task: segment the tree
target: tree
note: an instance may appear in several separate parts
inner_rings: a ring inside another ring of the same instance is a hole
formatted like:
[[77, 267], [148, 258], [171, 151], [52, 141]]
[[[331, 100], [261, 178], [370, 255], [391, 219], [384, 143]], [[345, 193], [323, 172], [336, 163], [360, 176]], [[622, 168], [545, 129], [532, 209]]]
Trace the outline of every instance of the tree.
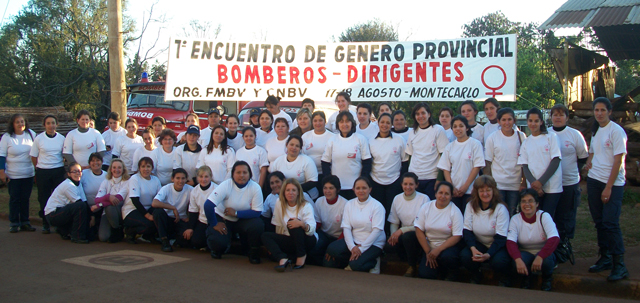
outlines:
[[518, 32], [521, 26], [520, 22], [512, 22], [500, 11], [498, 11], [472, 20], [469, 24], [462, 25], [463, 32], [462, 37], [474, 37], [487, 36], [511, 34], [519, 33]]
[[217, 39], [217, 38], [221, 31], [221, 23], [214, 29], [212, 29], [213, 22], [208, 21], [202, 22], [198, 20], [190, 20], [190, 30], [183, 28], [183, 35], [186, 37], [192, 37], [200, 39]]
[[151, 68], [150, 78], [154, 81], [165, 81], [166, 79], [167, 70], [166, 68], [166, 64], [162, 63], [162, 64], [157, 61], [159, 60], [156, 60], [156, 61]]
[[339, 40], [341, 42], [361, 42], [384, 41], [398, 41], [398, 32], [393, 26], [383, 22], [378, 19], [374, 19], [364, 23], [358, 24], [351, 27], [346, 30], [340, 35]]
[[622, 60], [617, 62], [616, 63], [617, 67], [616, 72], [616, 94], [623, 95], [628, 93], [640, 85], [640, 60]]
[[[154, 9], [156, 2], [151, 5], [148, 11], [143, 13], [143, 18], [141, 30], [138, 36], [131, 38], [131, 41], [136, 41], [138, 44], [137, 50], [132, 59], [129, 60], [126, 71], [126, 80], [128, 84], [136, 83], [140, 81], [142, 72], [149, 70], [149, 66], [148, 61], [158, 57], [161, 54], [167, 51], [169, 46], [162, 47], [158, 47], [158, 43], [161, 33], [164, 29], [164, 25], [166, 22], [166, 17], [164, 14], [157, 17], [154, 14]], [[143, 41], [146, 37], [151, 24], [155, 24], [159, 25], [154, 41], [147, 49], [143, 49]]]

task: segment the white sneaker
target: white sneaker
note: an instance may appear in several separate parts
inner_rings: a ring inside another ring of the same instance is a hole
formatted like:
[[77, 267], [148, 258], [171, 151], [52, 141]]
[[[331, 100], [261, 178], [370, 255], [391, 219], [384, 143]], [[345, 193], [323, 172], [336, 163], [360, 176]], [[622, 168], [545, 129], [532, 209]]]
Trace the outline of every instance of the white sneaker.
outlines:
[[369, 271], [370, 273], [375, 274], [380, 274], [380, 268], [381, 260], [379, 256], [376, 260], [377, 260], [376, 266]]
[[352, 268], [351, 270], [350, 265], [349, 265], [343, 269], [347, 271], [352, 271]]

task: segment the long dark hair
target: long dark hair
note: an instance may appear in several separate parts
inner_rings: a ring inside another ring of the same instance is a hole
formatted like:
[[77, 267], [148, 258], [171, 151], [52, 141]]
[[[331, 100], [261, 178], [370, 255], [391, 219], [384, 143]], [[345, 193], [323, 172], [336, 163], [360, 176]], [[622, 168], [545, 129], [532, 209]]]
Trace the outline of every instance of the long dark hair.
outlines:
[[27, 119], [21, 114], [20, 113], [16, 113], [11, 116], [7, 127], [7, 132], [11, 137], [15, 137], [15, 128], [14, 124], [17, 119], [21, 117], [22, 117], [25, 122], [25, 128], [24, 132], [28, 133], [32, 140], [33, 140], [33, 136], [31, 133]]
[[352, 126], [350, 131], [347, 136], [348, 137], [352, 135], [352, 134], [356, 132], [356, 123], [354, 118], [350, 111], [346, 110], [348, 111], [339, 112], [339, 113], [336, 118], [336, 123], [335, 127], [338, 131], [340, 134], [339, 125], [340, 121], [345, 117], [352, 123]]
[[423, 102], [420, 103], [416, 104], [412, 110], [411, 115], [412, 119], [414, 120], [413, 125], [414, 133], [417, 133], [417, 131], [420, 127], [415, 117], [417, 112], [420, 108], [423, 108], [428, 112], [429, 116], [428, 122], [429, 126], [427, 127], [435, 125], [435, 121], [433, 118], [432, 112], [428, 104]]
[[461, 115], [456, 115], [451, 121], [451, 128], [453, 128], [453, 125], [455, 121], [459, 121], [462, 122], [467, 129], [466, 133], [469, 138], [472, 135], [473, 131], [470, 127], [468, 121], [465, 117]]
[[539, 119], [541, 120], [540, 129], [540, 133], [545, 134], [547, 134], [548, 133], [544, 119], [544, 116], [541, 110], [537, 108], [534, 107], [529, 110], [526, 115], [527, 121], [531, 114], [535, 114], [538, 115]]
[[[592, 110], [595, 110], [595, 106], [599, 103], [600, 103], [604, 104], [608, 112], [612, 111], [612, 105], [609, 99], [605, 97], [597, 97], [593, 102], [592, 106]], [[598, 122], [594, 120], [594, 121], [591, 128], [592, 136], [592, 137], [595, 136], [600, 126]]]
[[271, 131], [272, 130], [274, 125], [276, 125], [272, 122], [274, 122], [273, 115], [271, 112], [265, 109], [260, 112], [258, 119], [258, 123], [260, 126], [261, 129], [260, 121], [260, 117], [261, 118], [263, 114], [267, 114], [270, 117], [271, 121], [270, 125], [269, 126], [269, 131]]
[[488, 175], [482, 175], [475, 180], [473, 186], [471, 197], [469, 200], [474, 211], [477, 213], [481, 211], [482, 202], [479, 195], [479, 190], [484, 187], [489, 187], [492, 191], [492, 198], [490, 202], [490, 213], [494, 212], [498, 204], [502, 203], [504, 206], [504, 204], [501, 200], [500, 193], [497, 187], [497, 183], [493, 177]]
[[213, 128], [211, 132], [209, 144], [207, 146], [207, 154], [209, 154], [213, 151], [214, 147], [214, 145], [213, 136], [216, 129], [220, 129], [223, 131], [224, 137], [224, 138], [220, 144], [220, 148], [223, 156], [228, 149], [227, 134], [227, 133], [225, 128], [221, 125], [218, 125]]

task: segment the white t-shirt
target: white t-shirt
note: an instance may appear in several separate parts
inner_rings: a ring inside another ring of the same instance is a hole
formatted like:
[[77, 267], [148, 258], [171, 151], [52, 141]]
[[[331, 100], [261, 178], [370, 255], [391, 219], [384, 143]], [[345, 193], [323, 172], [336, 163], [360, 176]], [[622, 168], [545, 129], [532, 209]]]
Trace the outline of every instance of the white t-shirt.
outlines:
[[[485, 163], [483, 149], [481, 143], [477, 140], [473, 138], [468, 138], [465, 142], [453, 141], [447, 145], [440, 159], [437, 168], [451, 172], [451, 180], [455, 188], [458, 189], [462, 187], [467, 180], [473, 168], [477, 167], [481, 168], [485, 166]], [[465, 193], [470, 195], [473, 188], [473, 182], [472, 182]], [[477, 174], [473, 179], [477, 178]]]
[[[274, 194], [272, 193], [267, 196], [263, 203], [263, 210], [261, 214], [263, 217], [267, 218], [271, 218], [276, 204], [279, 200], [279, 194]], [[304, 191], [303, 196], [304, 198], [307, 203], [311, 204], [314, 209], [314, 214], [316, 218], [316, 222], [318, 220], [317, 213], [315, 206], [315, 204], [309, 195], [305, 192]]]
[[453, 203], [449, 203], [444, 209], [438, 209], [436, 205], [436, 200], [434, 200], [424, 204], [419, 211], [415, 221], [414, 226], [425, 232], [426, 237], [430, 248], [433, 249], [441, 245], [452, 236], [462, 236], [463, 230], [463, 217], [461, 212]]
[[[368, 141], [362, 135], [355, 133], [345, 139], [340, 135], [333, 136], [328, 142], [324, 153], [321, 160], [332, 164], [332, 174], [337, 176], [340, 180], [341, 184], [341, 189], [346, 190], [352, 189], [355, 181], [361, 174], [362, 166], [362, 161], [371, 158]], [[330, 172], [323, 172], [327, 174]]]
[[486, 145], [486, 142], [490, 135], [492, 134], [501, 128], [499, 123], [497, 122], [494, 124], [490, 122], [488, 122], [482, 127], [484, 127], [483, 132], [483, 141]]
[[202, 150], [198, 158], [197, 167], [202, 167], [200, 166], [207, 165], [212, 171], [212, 181], [217, 184], [219, 184], [228, 179], [231, 178], [231, 171], [233, 166], [236, 161], [235, 156], [235, 151], [229, 147], [223, 155], [220, 147], [212, 149], [211, 153], [207, 153], [206, 149]]
[[296, 206], [292, 207], [287, 205], [283, 215], [282, 207], [282, 203], [275, 203], [275, 206], [271, 222], [276, 228], [276, 233], [283, 235], [290, 236], [287, 226], [287, 222], [291, 219], [296, 218], [309, 225], [309, 230], [307, 231], [305, 230], [306, 235], [311, 236], [315, 236], [317, 239], [316, 228], [316, 221], [314, 217], [314, 213], [313, 206], [309, 203], [305, 203], [303, 207], [299, 211]]
[[481, 142], [482, 146], [484, 143], [484, 126], [478, 123], [475, 126], [471, 127], [472, 132], [473, 130], [471, 137], [474, 138], [480, 142]]
[[289, 128], [292, 129], [294, 129], [290, 126], [292, 126], [292, 121], [291, 116], [282, 110], [280, 110], [278, 114], [273, 115], [273, 121], [272, 126], [275, 130], [275, 120], [278, 118], [284, 118], [287, 120]]
[[409, 157], [405, 154], [406, 142], [400, 135], [391, 133], [390, 136], [385, 138], [379, 137], [369, 140], [369, 148], [372, 158], [372, 165], [371, 176], [372, 180], [381, 185], [388, 185], [397, 180], [400, 176], [401, 165], [403, 161], [408, 161]]
[[193, 179], [191, 178], [197, 177], [197, 170], [200, 166], [197, 166], [200, 155], [203, 151], [206, 152], [206, 150], [201, 149], [200, 151], [196, 152], [189, 151], [187, 147], [187, 143], [177, 147], [173, 152], [174, 156], [173, 169], [180, 168], [185, 169], [188, 175], [188, 179]]
[[[139, 148], [134, 152], [134, 154], [132, 158], [132, 163], [130, 169], [131, 172], [135, 172], [138, 171], [138, 164], [140, 160], [144, 157], [148, 157], [152, 159], [153, 161], [153, 151], [158, 148], [154, 148], [154, 150], [149, 151], [144, 146]], [[154, 170], [156, 165], [155, 160], [154, 162]]]
[[555, 133], [557, 137], [561, 152], [562, 158], [561, 162], [562, 168], [562, 180], [563, 186], [568, 186], [577, 184], [580, 180], [580, 175], [577, 164], [577, 160], [580, 158], [588, 158], [588, 150], [585, 139], [579, 131], [567, 126], [564, 130], [557, 132], [551, 128], [547, 129], [551, 133]]
[[235, 138], [232, 139], [228, 137], [228, 132], [227, 134], [227, 138], [228, 146], [232, 147], [236, 151], [243, 147], [244, 147], [245, 144], [242, 133], [238, 131], [236, 134]]
[[128, 194], [122, 208], [122, 218], [126, 218], [126, 216], [136, 208], [132, 201], [131, 197], [138, 197], [142, 206], [147, 210], [151, 207], [154, 198], [162, 188], [162, 186], [158, 178], [152, 175], [149, 180], [142, 177], [138, 174], [131, 176], [128, 182]]
[[[101, 134], [96, 130], [90, 128], [87, 132], [83, 133], [79, 132], [77, 128], [68, 133], [65, 139], [63, 150], [63, 154], [72, 154], [76, 162], [83, 166], [88, 166], [89, 157], [91, 153], [106, 151], [106, 147], [105, 142]], [[110, 163], [111, 153], [103, 155], [103, 165], [109, 165]]]
[[[125, 135], [118, 138], [116, 141], [112, 151], [112, 155], [120, 158], [124, 163], [125, 167], [129, 168], [134, 166], [133, 161], [134, 154], [137, 149], [145, 145], [142, 137], [137, 135], [132, 139]], [[136, 170], [137, 172], [137, 162], [136, 164]]]
[[507, 137], [500, 131], [495, 131], [485, 142], [485, 160], [491, 162], [491, 173], [497, 184], [498, 190], [518, 191], [521, 183], [521, 165], [517, 164], [521, 145], [526, 139], [526, 135], [518, 131], [511, 136]]
[[454, 141], [458, 139], [457, 138], [453, 132], [451, 128], [445, 130], [445, 133], [450, 143]]
[[261, 175], [261, 167], [269, 167], [269, 162], [267, 157], [267, 153], [265, 149], [261, 147], [256, 145], [253, 149], [247, 149], [245, 145], [236, 152], [236, 161], [244, 161], [248, 163], [251, 169], [252, 175], [252, 181], [259, 182]]
[[418, 128], [415, 132], [411, 130], [407, 144], [406, 153], [411, 156], [409, 167], [408, 171], [416, 174], [420, 180], [432, 180], [437, 178], [438, 172], [437, 166], [440, 156], [449, 142], [443, 127], [439, 125], [433, 125], [425, 129]]
[[228, 179], [223, 182], [209, 195], [208, 200], [212, 201], [216, 206], [216, 214], [229, 221], [236, 222], [239, 218], [224, 215], [224, 210], [227, 208], [232, 208], [237, 211], [252, 210], [262, 213], [263, 211], [263, 197], [261, 187], [255, 182], [250, 180], [243, 188], [239, 188], [232, 179]]
[[522, 218], [523, 214], [519, 213], [513, 216], [510, 221], [507, 240], [517, 243], [521, 250], [526, 251], [535, 255], [543, 248], [548, 238], [559, 237], [554, 221], [548, 213], [538, 210], [536, 213], [536, 221], [533, 223], [527, 223]]
[[[36, 174], [29, 154], [34, 142], [32, 138], [37, 138], [34, 132], [30, 130], [25, 130], [22, 135], [14, 135], [13, 137], [6, 133], [4, 133], [0, 141], [0, 156], [6, 157], [6, 170], [3, 166], [1, 169], [5, 169], [6, 175], [11, 179], [20, 179], [32, 177]], [[27, 132], [31, 132], [30, 136]]]
[[[123, 136], [126, 136], [127, 132], [124, 128], [120, 127], [115, 131], [109, 128], [105, 131], [102, 135], [105, 145], [111, 146], [112, 150], [110, 151], [106, 151], [103, 156], [104, 160], [103, 159], [103, 164], [109, 166], [112, 158], [112, 152], [115, 147], [117, 139]], [[78, 159], [75, 160], [78, 161]]]
[[398, 135], [402, 136], [405, 141], [408, 142], [410, 133], [412, 133], [414, 128], [408, 127], [402, 132], [398, 132], [394, 129], [392, 129], [392, 131], [394, 134], [398, 134]]
[[272, 163], [279, 157], [286, 154], [286, 143], [289, 136], [282, 140], [279, 140], [276, 135], [268, 140], [265, 144], [265, 150], [267, 151], [267, 155], [269, 163]]
[[478, 242], [489, 248], [493, 242], [496, 234], [507, 237], [509, 226], [509, 212], [506, 206], [501, 203], [498, 204], [493, 212], [489, 209], [476, 212], [472, 207], [471, 203], [467, 203], [464, 216], [464, 229], [468, 230], [473, 232]]
[[336, 202], [332, 205], [328, 204], [325, 195], [317, 199], [315, 204], [317, 212], [318, 223], [321, 223], [321, 230], [328, 235], [332, 237], [337, 239], [342, 232], [341, 223], [345, 205], [349, 202], [344, 198], [339, 195]]
[[[305, 155], [300, 154], [294, 161], [290, 162], [287, 159], [287, 155], [283, 155], [277, 158], [269, 167], [269, 172], [281, 171], [286, 178], [294, 178], [301, 184], [310, 181], [318, 182], [318, 173], [315, 164], [312, 159]], [[312, 199], [316, 199], [319, 195], [316, 187], [313, 187], [308, 193]]]
[[[592, 161], [592, 167], [588, 173], [588, 177], [607, 184], [612, 169], [614, 156], [621, 154], [626, 154], [627, 136], [623, 128], [611, 120], [605, 127], [600, 127], [594, 137], [592, 137], [589, 152], [594, 154]], [[616, 186], [621, 186], [625, 184], [625, 161], [623, 161], [617, 177], [613, 185]]]
[[105, 179], [101, 184], [96, 197], [103, 197], [107, 195], [120, 195], [125, 201], [128, 197], [128, 180], [123, 180], [122, 177], [118, 178], [113, 178], [109, 179]]
[[105, 181], [107, 173], [101, 170], [101, 175], [95, 175], [91, 169], [83, 169], [82, 176], [80, 182], [82, 185], [86, 197], [87, 205], [91, 206], [95, 205], [95, 199], [98, 192], [103, 181]]
[[[381, 203], [370, 196], [365, 202], [361, 202], [356, 198], [348, 201], [345, 206], [341, 226], [345, 234], [350, 233], [354, 243], [346, 243], [350, 251], [357, 243], [361, 245], [360, 249], [363, 253], [372, 245], [382, 249], [385, 243], [386, 237], [384, 232], [385, 210]], [[371, 243], [365, 242], [374, 229], [381, 231], [376, 239]]]
[[206, 149], [206, 146], [209, 144], [211, 137], [212, 128], [208, 126], [200, 131], [200, 136], [198, 140], [198, 143], [203, 147], [201, 148]]
[[322, 174], [321, 159], [326, 147], [327, 143], [334, 135], [334, 134], [327, 130], [322, 134], [318, 135], [313, 130], [303, 134], [301, 138], [302, 138], [304, 145], [301, 152], [313, 159], [319, 174]]
[[204, 204], [209, 196], [217, 186], [213, 181], [207, 189], [208, 190], [203, 190], [200, 184], [196, 185], [192, 190], [190, 196], [190, 200], [188, 210], [190, 212], [199, 214], [198, 219], [202, 224], [209, 224], [205, 214], [204, 209]]
[[[337, 117], [340, 112], [336, 110], [328, 119], [326, 125], [326, 129], [327, 129], [334, 133], [338, 133], [339, 131], [336, 126], [336, 121]], [[359, 123], [357, 119], [357, 113], [353, 109], [349, 108], [349, 112], [353, 115], [353, 117], [356, 122], [356, 124], [360, 124]]]
[[255, 144], [259, 146], [265, 148], [265, 146], [268, 140], [277, 136], [276, 132], [273, 129], [269, 132], [268, 133], [264, 131], [260, 128], [256, 128], [256, 135]]
[[377, 123], [370, 122], [366, 129], [361, 129], [362, 124], [359, 124], [356, 128], [356, 133], [363, 135], [368, 141], [375, 139], [379, 132], [379, 128], [377, 124]]
[[171, 153], [166, 153], [162, 147], [158, 147], [152, 152], [151, 159], [153, 160], [154, 166], [153, 173], [158, 177], [160, 181], [163, 186], [171, 183], [171, 176], [173, 171], [173, 167], [174, 157], [175, 148], [173, 148]]
[[65, 137], [62, 135], [56, 132], [54, 138], [49, 138], [45, 132], [44, 132], [35, 137], [29, 156], [37, 158], [37, 168], [46, 169], [52, 169], [64, 166], [62, 153]]
[[[537, 136], [529, 136], [523, 143], [520, 150], [520, 155], [517, 163], [522, 165], [527, 164], [532, 175], [537, 179], [541, 177], [544, 174], [552, 159], [556, 157], [562, 158], [557, 138], [553, 132], [548, 134], [541, 134]], [[563, 191], [562, 186], [562, 164], [560, 164], [557, 170], [547, 182], [543, 186], [543, 191], [546, 193], [560, 193]], [[530, 187], [529, 181], [528, 186]]]
[[59, 207], [63, 207], [67, 205], [75, 202], [79, 200], [85, 201], [86, 199], [81, 183], [77, 186], [69, 179], [67, 178], [56, 187], [51, 195], [48, 200], [44, 209], [44, 214], [48, 215], [53, 212]]
[[[187, 211], [190, 198], [190, 194], [193, 188], [189, 185], [185, 184], [182, 190], [178, 191], [174, 188], [174, 184], [172, 183], [163, 186], [154, 198], [155, 199], [173, 206], [175, 206], [181, 219], [189, 218], [188, 217]], [[174, 212], [169, 209], [164, 209], [170, 218], [175, 218]]]
[[408, 226], [413, 227], [417, 215], [424, 204], [429, 202], [430, 198], [426, 195], [422, 193], [416, 191], [416, 196], [411, 200], [407, 200], [405, 194], [401, 193], [395, 196], [392, 203], [389, 216], [387, 221], [393, 224], [397, 224], [401, 227], [406, 227]]

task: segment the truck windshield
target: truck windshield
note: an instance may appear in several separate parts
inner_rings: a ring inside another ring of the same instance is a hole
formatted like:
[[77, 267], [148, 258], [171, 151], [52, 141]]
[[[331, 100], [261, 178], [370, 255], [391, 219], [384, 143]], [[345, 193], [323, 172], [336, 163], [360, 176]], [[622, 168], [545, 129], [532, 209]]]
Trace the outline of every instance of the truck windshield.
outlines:
[[187, 111], [189, 107], [188, 101], [172, 101], [164, 102], [164, 95], [158, 94], [152, 94], [144, 93], [146, 94], [131, 93], [128, 100], [127, 107], [131, 108], [144, 107], [170, 108], [182, 111]]

